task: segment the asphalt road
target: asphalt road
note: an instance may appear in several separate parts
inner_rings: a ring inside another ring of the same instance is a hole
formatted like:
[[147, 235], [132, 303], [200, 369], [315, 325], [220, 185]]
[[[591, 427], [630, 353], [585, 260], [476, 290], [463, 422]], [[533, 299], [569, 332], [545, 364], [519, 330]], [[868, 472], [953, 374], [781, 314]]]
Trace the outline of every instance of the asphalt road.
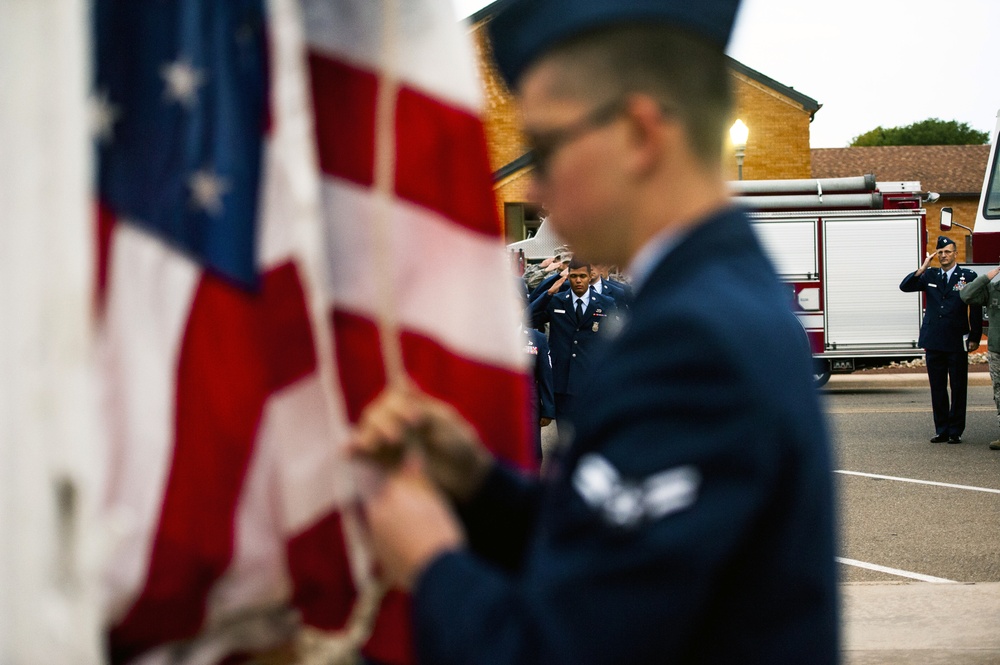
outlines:
[[[1000, 582], [1000, 451], [990, 451], [987, 444], [1000, 436], [990, 387], [970, 386], [967, 429], [962, 445], [933, 444], [928, 441], [934, 432], [927, 387], [845, 387], [832, 384], [822, 392], [833, 435], [839, 494], [841, 533], [840, 557], [857, 563], [840, 565], [843, 582], [888, 582], [911, 581], [926, 576], [959, 582]], [[865, 569], [862, 564], [884, 567], [894, 572]]]

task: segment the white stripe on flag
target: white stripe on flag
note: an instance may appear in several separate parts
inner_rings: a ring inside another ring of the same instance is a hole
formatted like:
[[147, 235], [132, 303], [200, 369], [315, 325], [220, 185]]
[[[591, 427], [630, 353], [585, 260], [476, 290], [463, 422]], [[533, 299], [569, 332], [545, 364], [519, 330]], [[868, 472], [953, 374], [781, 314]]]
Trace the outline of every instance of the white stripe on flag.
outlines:
[[[440, 341], [456, 353], [501, 367], [522, 371], [527, 364], [516, 331], [517, 320], [513, 314], [523, 307], [514, 287], [515, 280], [498, 240], [465, 229], [427, 210], [400, 200], [395, 200], [390, 224], [392, 282], [399, 308], [398, 315], [401, 327]], [[376, 297], [374, 280], [368, 278], [378, 251], [371, 234], [375, 203], [369, 189], [328, 177], [323, 183], [324, 211], [328, 219], [339, 221], [329, 225], [330, 236], [327, 240], [330, 291], [338, 309], [374, 318]]]

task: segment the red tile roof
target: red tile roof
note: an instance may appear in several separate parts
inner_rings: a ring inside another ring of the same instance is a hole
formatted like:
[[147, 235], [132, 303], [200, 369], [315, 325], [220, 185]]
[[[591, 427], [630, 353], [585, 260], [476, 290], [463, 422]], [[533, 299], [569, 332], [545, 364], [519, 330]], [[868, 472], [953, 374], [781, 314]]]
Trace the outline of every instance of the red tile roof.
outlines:
[[990, 145], [944, 145], [940, 146], [894, 146], [815, 149], [811, 150], [812, 176], [816, 178], [855, 176], [874, 172], [878, 181], [920, 181], [923, 190], [947, 194], [980, 194], [990, 149]]

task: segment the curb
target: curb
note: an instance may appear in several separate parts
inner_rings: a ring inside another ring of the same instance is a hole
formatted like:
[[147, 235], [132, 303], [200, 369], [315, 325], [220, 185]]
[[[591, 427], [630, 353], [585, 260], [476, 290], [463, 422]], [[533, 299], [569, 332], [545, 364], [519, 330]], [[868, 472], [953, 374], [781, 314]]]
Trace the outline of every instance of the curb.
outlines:
[[[820, 390], [876, 388], [911, 388], [918, 387], [929, 388], [927, 375], [922, 373], [877, 374], [853, 373], [849, 374], [833, 374], [826, 385]], [[969, 373], [969, 386], [990, 386], [991, 382], [989, 372], [976, 371]]]

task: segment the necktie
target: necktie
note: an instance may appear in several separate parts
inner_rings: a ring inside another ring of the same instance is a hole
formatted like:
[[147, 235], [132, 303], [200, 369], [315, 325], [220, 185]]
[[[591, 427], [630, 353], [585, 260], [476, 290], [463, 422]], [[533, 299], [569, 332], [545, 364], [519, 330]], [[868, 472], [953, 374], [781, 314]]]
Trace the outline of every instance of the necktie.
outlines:
[[578, 298], [576, 302], [576, 311], [575, 309], [577, 321], [578, 324], [582, 322], [583, 312], [582, 303], [582, 299]]

